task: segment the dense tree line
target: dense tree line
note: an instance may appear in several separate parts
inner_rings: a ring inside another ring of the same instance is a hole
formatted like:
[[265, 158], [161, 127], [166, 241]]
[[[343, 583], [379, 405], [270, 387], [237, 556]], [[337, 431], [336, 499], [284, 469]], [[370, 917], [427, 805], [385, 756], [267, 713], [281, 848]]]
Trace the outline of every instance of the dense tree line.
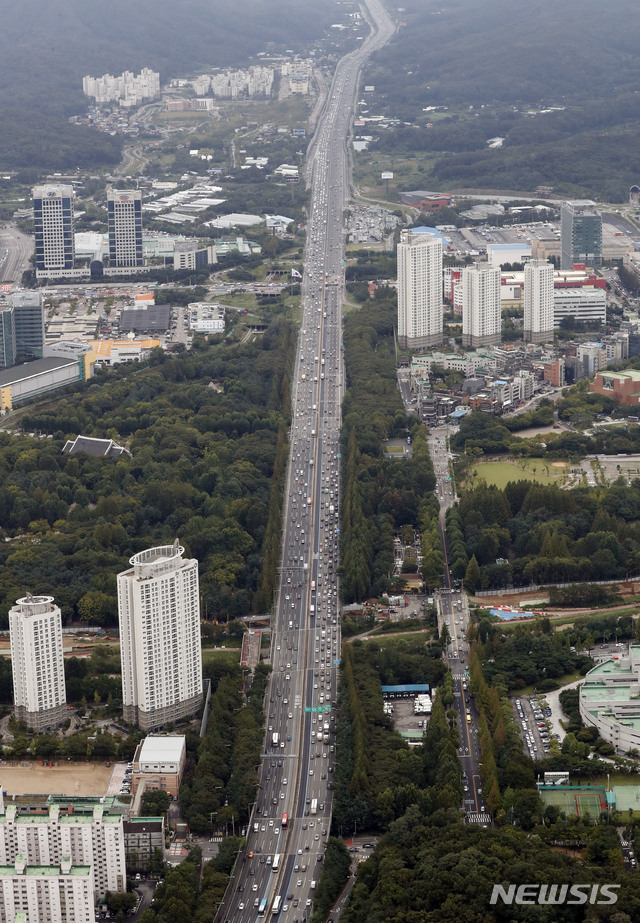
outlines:
[[197, 744], [197, 753], [192, 753], [189, 767], [180, 790], [180, 803], [189, 826], [197, 834], [211, 833], [213, 823], [216, 828], [225, 827], [232, 829], [234, 823], [239, 826], [248, 821], [248, 807], [255, 799], [258, 778], [257, 772], [264, 739], [263, 699], [270, 669], [260, 663], [255, 670], [245, 706], [242, 697], [242, 676], [239, 666], [220, 663], [208, 664], [205, 660], [203, 676], [209, 675], [214, 689], [210, 702], [210, 712], [205, 736]]
[[590, 656], [569, 650], [573, 646], [570, 632], [554, 632], [548, 619], [541, 619], [532, 624], [521, 625], [505, 628], [500, 622], [491, 622], [487, 614], [481, 614], [476, 626], [471, 629], [470, 637], [476, 641], [486, 681], [498, 687], [516, 691], [526, 686], [533, 685], [549, 680], [549, 687], [554, 688], [553, 680], [573, 671], [584, 673], [593, 665]]
[[[422, 506], [435, 486], [435, 477], [424, 430], [404, 412], [396, 381], [394, 349], [394, 306], [392, 301], [379, 300], [348, 316], [345, 322], [344, 335], [347, 387], [343, 407], [342, 451], [344, 488], [341, 523], [342, 595], [349, 602], [389, 592], [393, 567], [393, 534], [404, 525], [419, 526]], [[411, 457], [396, 460], [383, 458], [384, 440], [392, 436], [405, 435], [409, 430], [414, 435]]]
[[[0, 543], [0, 626], [7, 627], [6, 612], [26, 590], [53, 595], [66, 618], [104, 625], [116, 624], [115, 579], [132, 554], [147, 546], [173, 541], [177, 534], [189, 554], [199, 559], [203, 613], [210, 618], [229, 618], [250, 613], [256, 599], [262, 605], [268, 604], [258, 590], [274, 574], [279, 538], [268, 525], [280, 512], [280, 495], [273, 487], [283, 464], [283, 433], [290, 410], [290, 374], [295, 348], [295, 330], [286, 320], [275, 319], [257, 343], [235, 347], [198, 343], [190, 353], [153, 356], [150, 368], [120, 367], [72, 390], [68, 397], [24, 414], [21, 421], [24, 430], [52, 434], [53, 439], [37, 439], [0, 433], [0, 536], [10, 540]], [[127, 442], [132, 454], [113, 459], [60, 453], [67, 435], [81, 434]]]
[[[432, 644], [416, 653], [415, 646], [407, 642], [385, 643], [381, 649], [377, 644], [356, 641], [344, 647], [338, 702], [338, 720], [336, 730], [336, 748], [338, 756], [334, 778], [334, 802], [333, 823], [335, 832], [345, 834], [355, 829], [364, 830], [384, 829], [393, 818], [402, 814], [408, 805], [419, 796], [420, 785], [428, 776], [435, 743], [425, 747], [423, 753], [418, 750], [410, 750], [405, 742], [393, 729], [391, 718], [384, 714], [381, 683], [427, 682], [434, 687], [442, 682], [445, 672], [440, 645]], [[452, 732], [447, 726], [446, 737]]]

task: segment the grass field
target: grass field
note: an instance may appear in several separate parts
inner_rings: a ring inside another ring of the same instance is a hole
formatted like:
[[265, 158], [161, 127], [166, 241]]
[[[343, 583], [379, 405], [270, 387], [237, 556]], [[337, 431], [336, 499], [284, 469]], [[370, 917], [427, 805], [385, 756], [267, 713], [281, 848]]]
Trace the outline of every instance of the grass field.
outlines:
[[553, 463], [543, 459], [529, 458], [518, 462], [512, 461], [492, 461], [482, 463], [472, 466], [466, 486], [472, 486], [473, 481], [481, 478], [485, 480], [488, 485], [494, 485], [502, 489], [509, 481], [528, 480], [544, 484], [559, 483], [568, 472], [571, 464], [566, 461]]

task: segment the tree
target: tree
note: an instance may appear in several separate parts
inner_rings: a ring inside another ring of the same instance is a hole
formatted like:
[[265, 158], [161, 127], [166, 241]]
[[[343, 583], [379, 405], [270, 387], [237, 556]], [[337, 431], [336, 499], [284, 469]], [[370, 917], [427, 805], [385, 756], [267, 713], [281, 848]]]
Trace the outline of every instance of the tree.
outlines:
[[473, 555], [470, 560], [465, 572], [464, 585], [466, 589], [473, 593], [481, 586], [481, 572], [475, 555]]

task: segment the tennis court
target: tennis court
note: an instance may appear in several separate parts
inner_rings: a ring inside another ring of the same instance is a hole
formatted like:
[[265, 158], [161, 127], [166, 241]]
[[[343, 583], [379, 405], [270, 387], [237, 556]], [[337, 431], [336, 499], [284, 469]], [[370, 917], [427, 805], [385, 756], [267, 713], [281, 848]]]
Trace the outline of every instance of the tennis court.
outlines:
[[539, 790], [540, 796], [545, 805], [554, 805], [567, 815], [583, 816], [588, 813], [591, 817], [599, 817], [607, 808], [606, 792], [604, 786], [566, 786], [541, 786]]

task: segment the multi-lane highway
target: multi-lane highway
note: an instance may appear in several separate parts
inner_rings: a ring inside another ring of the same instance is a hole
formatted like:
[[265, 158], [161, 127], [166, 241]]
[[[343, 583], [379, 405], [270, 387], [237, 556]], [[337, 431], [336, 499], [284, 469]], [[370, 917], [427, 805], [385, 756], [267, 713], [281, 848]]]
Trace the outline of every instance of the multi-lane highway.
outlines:
[[303, 923], [309, 916], [331, 822], [331, 785], [335, 756], [335, 703], [340, 644], [338, 589], [340, 413], [344, 376], [341, 337], [341, 309], [343, 289], [343, 213], [348, 195], [348, 159], [346, 142], [361, 66], [367, 55], [389, 39], [395, 28], [378, 0], [366, 0], [373, 27], [369, 40], [338, 63], [310, 152], [313, 176], [302, 299], [303, 314], [295, 367], [289, 465], [284, 510], [281, 573], [272, 628], [272, 675], [267, 700], [268, 725], [257, 799], [249, 824], [246, 849], [238, 856], [234, 875], [219, 914], [220, 920], [253, 922], [264, 918]]
[[34, 249], [34, 242], [32, 237], [23, 233], [11, 224], [0, 225], [0, 283], [20, 283], [23, 272], [29, 268], [29, 259]]

